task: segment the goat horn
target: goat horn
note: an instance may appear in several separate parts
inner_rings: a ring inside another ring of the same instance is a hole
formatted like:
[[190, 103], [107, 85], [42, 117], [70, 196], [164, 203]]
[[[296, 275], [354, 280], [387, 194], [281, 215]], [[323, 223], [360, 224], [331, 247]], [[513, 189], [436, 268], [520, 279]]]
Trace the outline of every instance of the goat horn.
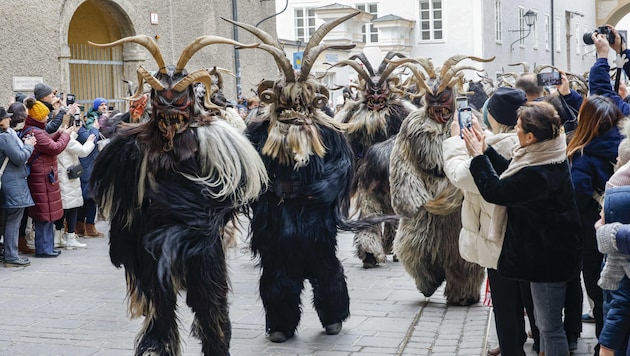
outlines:
[[529, 72], [530, 68], [530, 67], [529, 63], [525, 62], [518, 62], [516, 63], [508, 64], [508, 66], [519, 66], [519, 65], [523, 67], [523, 72], [525, 73]]
[[372, 82], [370, 77], [363, 67], [360, 66], [356, 61], [352, 60], [343, 60], [334, 64], [326, 63], [323, 64], [330, 65], [329, 69], [335, 67], [340, 67], [349, 66], [353, 68], [358, 74], [362, 79], [369, 83], [371, 83]]
[[455, 55], [447, 59], [444, 63], [443, 67], [441, 68], [440, 75], [441, 78], [444, 78], [447, 72], [451, 67], [465, 59], [470, 59], [474, 61], [481, 62], [488, 62], [493, 61], [496, 57], [497, 56], [490, 57], [492, 58], [485, 59], [474, 56], [459, 55]]
[[364, 66], [371, 77], [375, 75], [371, 64], [364, 53], [362, 51], [361, 53], [354, 55], [349, 58], [349, 60], [353, 60], [358, 59]]
[[230, 44], [236, 46], [240, 48], [253, 48], [258, 47], [259, 44], [243, 44], [239, 42], [226, 38], [218, 36], [202, 36], [197, 38], [192, 42], [186, 46], [182, 52], [178, 61], [175, 69], [175, 73], [180, 73], [184, 70], [185, 66], [192, 56], [203, 47], [213, 44]]
[[345, 45], [329, 45], [321, 44], [312, 48], [309, 52], [304, 54], [299, 80], [303, 81], [307, 79], [312, 66], [317, 58], [324, 50], [329, 49], [349, 50], [355, 47], [355, 44]]
[[388, 64], [388, 61], [395, 57], [403, 58], [407, 58], [402, 54], [397, 52], [389, 51], [381, 63], [376, 73], [379, 74], [383, 73], [383, 72], [386, 68]]
[[460, 71], [468, 69], [470, 70], [481, 71], [483, 70], [472, 66], [459, 66], [457, 67], [452, 67], [442, 76], [441, 77], [441, 82], [437, 92], [439, 93], [443, 91], [450, 83], [452, 78], [456, 76]]
[[547, 64], [543, 64], [535, 67], [533, 73], [537, 74], [541, 72], [543, 70], [549, 68], [551, 68], [557, 71], [560, 71], [560, 69], [559, 69], [555, 66]]
[[155, 41], [150, 37], [146, 35], [135, 35], [137, 36], [126, 37], [110, 43], [100, 44], [95, 43], [88, 41], [88, 44], [96, 47], [105, 48], [110, 48], [117, 45], [131, 42], [139, 44], [146, 48], [151, 54], [155, 60], [158, 66], [160, 74], [166, 74], [166, 66], [160, 49]]

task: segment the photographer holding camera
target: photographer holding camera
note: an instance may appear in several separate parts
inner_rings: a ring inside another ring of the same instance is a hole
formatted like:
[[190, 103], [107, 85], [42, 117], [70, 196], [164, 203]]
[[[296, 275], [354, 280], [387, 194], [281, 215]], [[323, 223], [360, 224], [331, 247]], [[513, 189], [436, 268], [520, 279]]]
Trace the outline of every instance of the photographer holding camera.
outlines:
[[[617, 55], [616, 63], [618, 70], [617, 81], [619, 80], [621, 67], [623, 66], [623, 70], [630, 75], [630, 63], [627, 62], [630, 57], [630, 53], [627, 48], [626, 41], [622, 38], [614, 27], [610, 25], [599, 26], [597, 30], [585, 34], [583, 39], [586, 44], [594, 44], [597, 52], [597, 59], [595, 63], [591, 68], [589, 76], [589, 90], [591, 95], [601, 95], [609, 97], [613, 100], [625, 116], [630, 115], [630, 104], [623, 101], [623, 99], [611, 85], [610, 68], [608, 61], [608, 57], [611, 47]], [[591, 41], [587, 41], [589, 34]]]

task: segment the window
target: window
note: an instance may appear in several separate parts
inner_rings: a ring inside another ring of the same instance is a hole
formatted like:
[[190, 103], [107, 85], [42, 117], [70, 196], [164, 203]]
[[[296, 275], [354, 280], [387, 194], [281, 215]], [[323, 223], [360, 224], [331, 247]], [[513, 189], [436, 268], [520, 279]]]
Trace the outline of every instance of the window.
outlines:
[[551, 27], [550, 16], [549, 14], [545, 14], [545, 19], [544, 17], [545, 23], [545, 50], [548, 51], [550, 50], [551, 36]]
[[575, 41], [576, 55], [579, 55], [581, 51], [580, 52], [581, 47], [581, 43], [580, 28], [579, 24], [576, 24], [574, 38], [575, 36]]
[[295, 36], [297, 41], [301, 41], [305, 43], [309, 40], [311, 35], [315, 32], [315, 14], [313, 9], [307, 8], [300, 8], [295, 10], [295, 24], [296, 34]]
[[554, 31], [555, 39], [554, 37], [555, 43], [555, 48], [556, 52], [560, 52], [561, 50], [561, 45], [560, 26], [560, 18], [555, 16], [554, 20], [555, 22]]
[[[362, 34], [364, 43], [374, 43], [378, 42], [378, 30], [371, 22], [362, 26]], [[368, 13], [373, 15], [373, 19], [377, 17], [377, 4], [357, 4], [357, 9]]]
[[502, 42], [502, 0], [495, 0], [495, 40], [498, 44]]
[[420, 0], [420, 27], [419, 25], [420, 34], [419, 38], [422, 41], [442, 40], [444, 38], [443, 33], [443, 25], [442, 2], [441, 0]]

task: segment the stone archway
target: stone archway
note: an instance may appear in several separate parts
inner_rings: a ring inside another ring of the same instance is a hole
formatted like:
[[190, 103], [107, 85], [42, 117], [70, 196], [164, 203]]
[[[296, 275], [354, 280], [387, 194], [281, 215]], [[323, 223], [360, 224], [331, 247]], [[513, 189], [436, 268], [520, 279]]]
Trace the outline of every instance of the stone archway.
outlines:
[[630, 12], [630, 0], [621, 0], [613, 1], [607, 0], [605, 1], [596, 1], [596, 16], [597, 26], [609, 23], [610, 24], [615, 24], [619, 22], [622, 18]]
[[129, 8], [125, 1], [95, 0], [82, 1], [78, 0], [69, 0], [64, 5], [61, 22], [62, 30], [62, 56], [60, 63], [63, 74], [62, 78], [63, 86], [76, 95], [78, 103], [84, 106], [85, 111], [89, 110], [91, 103], [95, 97], [105, 97], [112, 107], [121, 111], [126, 110], [126, 103], [121, 98], [126, 96], [127, 91], [123, 79], [129, 78], [129, 73], [134, 73], [138, 61], [143, 61], [146, 57], [134, 55], [135, 51], [124, 53], [121, 47], [109, 49], [100, 49], [87, 45], [88, 41], [99, 43], [111, 42], [123, 37], [135, 35], [135, 28], [125, 7]]

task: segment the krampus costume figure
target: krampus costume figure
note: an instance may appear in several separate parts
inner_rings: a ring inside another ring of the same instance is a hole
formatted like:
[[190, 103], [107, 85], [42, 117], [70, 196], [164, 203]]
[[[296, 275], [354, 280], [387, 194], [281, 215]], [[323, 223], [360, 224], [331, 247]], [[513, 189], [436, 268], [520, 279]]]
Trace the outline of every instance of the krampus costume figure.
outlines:
[[476, 264], [461, 259], [458, 248], [458, 238], [461, 226], [461, 213], [462, 193], [450, 183], [443, 171], [442, 143], [449, 135], [449, 126], [454, 116], [456, 94], [461, 85], [460, 71], [464, 69], [476, 69], [469, 66], [454, 66], [466, 58], [478, 61], [491, 61], [473, 57], [455, 56], [446, 60], [438, 77], [429, 59], [402, 60], [398, 62], [417, 62], [426, 72], [428, 79], [414, 66], [410, 66], [420, 88], [425, 91], [425, 107], [412, 112], [404, 122], [395, 140], [390, 160], [390, 181], [393, 209], [401, 217], [394, 243], [394, 251], [408, 272], [415, 280], [417, 288], [428, 298], [446, 279], [445, 296], [449, 304], [468, 305], [478, 302], [480, 295], [480, 288], [484, 278], [483, 268]]
[[[387, 214], [393, 214], [390, 201], [388, 158], [380, 156], [389, 155], [390, 150], [369, 150], [373, 145], [384, 141], [397, 134], [403, 121], [415, 107], [410, 103], [401, 99], [403, 92], [397, 89], [398, 78], [390, 75], [398, 65], [389, 63], [390, 58], [405, 56], [389, 51], [376, 72], [363, 53], [353, 56], [349, 60], [341, 61], [333, 66], [349, 66], [356, 70], [360, 78], [360, 84], [358, 88], [358, 101], [349, 100], [335, 117], [336, 120], [348, 124], [347, 136], [354, 153], [357, 164], [357, 173], [353, 182], [351, 194], [355, 200], [360, 219]], [[386, 254], [392, 253], [392, 245], [396, 231], [397, 222], [393, 222], [359, 231], [354, 235], [354, 244], [356, 248], [356, 254], [363, 262], [363, 268], [371, 268], [386, 261]], [[354, 60], [359, 60], [363, 67]]]
[[[223, 120], [208, 114], [195, 103], [193, 82], [210, 82], [208, 70], [199, 70], [189, 74], [184, 68], [190, 57], [202, 47], [214, 43], [241, 45], [231, 40], [210, 36], [200, 37], [185, 48], [176, 66], [166, 66], [158, 46], [150, 37], [141, 35], [98, 46], [106, 48], [129, 42], [141, 44], [151, 52], [160, 69], [153, 76], [141, 66], [138, 70], [139, 83], [138, 96], [145, 80], [151, 87], [152, 114], [149, 122], [124, 128], [99, 155], [91, 177], [100, 207], [111, 219], [110, 242], [110, 259], [115, 266], [125, 268], [129, 300], [129, 310], [132, 317], [144, 316], [144, 327], [137, 337], [136, 355], [179, 355], [181, 351], [176, 312], [177, 296], [180, 290], [186, 290], [186, 302], [195, 314], [191, 333], [201, 339], [203, 355], [228, 355], [231, 335], [231, 326], [228, 314], [227, 294], [229, 289], [224, 251], [222, 247], [220, 231], [238, 209], [257, 197], [267, 182], [267, 177], [260, 157], [245, 137]], [[213, 107], [206, 96], [206, 107]]]
[[351, 150], [338, 123], [320, 110], [328, 102], [328, 90], [308, 74], [318, 55], [327, 48], [352, 48], [353, 46], [330, 46], [319, 43], [327, 32], [340, 23], [359, 13], [357, 12], [321, 26], [311, 38], [305, 49], [301, 72], [296, 75], [280, 46], [273, 37], [250, 25], [234, 23], [255, 34], [265, 43], [259, 46], [273, 55], [284, 77], [274, 81], [264, 81], [258, 88], [259, 97], [267, 104], [258, 118], [249, 124], [245, 132], [262, 156], [270, 178], [270, 188], [252, 206], [253, 214], [251, 247], [255, 256], [259, 258], [262, 271], [259, 288], [266, 315], [266, 331], [271, 342], [283, 342], [294, 336], [301, 317], [301, 296], [304, 280], [308, 278], [313, 288], [313, 303], [325, 332], [330, 335], [341, 332], [342, 323], [349, 315], [349, 297], [343, 268], [336, 256], [337, 228], [347, 228], [343, 213], [348, 207], [349, 189], [353, 171]]

